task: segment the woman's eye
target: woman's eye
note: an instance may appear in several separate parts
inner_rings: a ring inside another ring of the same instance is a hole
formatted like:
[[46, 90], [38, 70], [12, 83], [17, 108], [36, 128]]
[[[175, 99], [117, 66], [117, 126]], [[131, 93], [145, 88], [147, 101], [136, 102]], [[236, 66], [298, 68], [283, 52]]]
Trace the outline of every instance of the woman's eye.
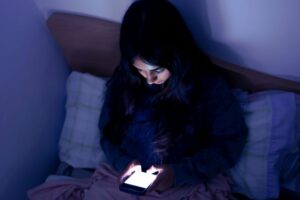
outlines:
[[156, 73], [160, 73], [164, 71], [166, 69], [163, 67], [162, 67], [155, 69], [155, 71]]
[[143, 73], [143, 70], [138, 69], [136, 70], [140, 73]]

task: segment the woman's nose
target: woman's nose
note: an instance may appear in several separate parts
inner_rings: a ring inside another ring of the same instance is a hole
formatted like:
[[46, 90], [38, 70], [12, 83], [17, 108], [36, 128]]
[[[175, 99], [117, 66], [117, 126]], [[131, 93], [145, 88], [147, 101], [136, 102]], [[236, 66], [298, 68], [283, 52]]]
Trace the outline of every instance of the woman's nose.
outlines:
[[153, 84], [157, 78], [158, 77], [154, 74], [148, 74], [146, 78], [148, 84]]

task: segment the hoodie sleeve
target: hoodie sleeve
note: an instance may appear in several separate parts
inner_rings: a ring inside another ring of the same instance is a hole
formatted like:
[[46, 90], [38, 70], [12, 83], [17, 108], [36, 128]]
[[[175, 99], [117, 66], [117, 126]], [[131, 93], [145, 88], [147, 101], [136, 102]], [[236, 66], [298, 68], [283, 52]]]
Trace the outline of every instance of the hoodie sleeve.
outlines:
[[174, 164], [172, 165], [175, 173], [175, 183], [176, 185], [197, 183], [206, 181], [232, 167], [238, 160], [245, 145], [247, 137], [247, 129], [240, 106], [225, 81], [222, 77], [217, 76], [203, 81], [203, 87], [205, 87], [203, 100], [207, 109], [207, 122], [210, 123], [211, 131], [209, 135], [211, 142], [207, 148], [202, 149], [193, 156], [186, 158], [180, 163]]

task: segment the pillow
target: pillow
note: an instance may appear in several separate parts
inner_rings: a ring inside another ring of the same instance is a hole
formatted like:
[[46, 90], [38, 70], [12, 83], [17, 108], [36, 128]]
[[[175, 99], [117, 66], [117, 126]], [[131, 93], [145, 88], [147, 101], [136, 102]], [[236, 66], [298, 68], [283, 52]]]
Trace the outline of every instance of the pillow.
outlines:
[[288, 152], [290, 147], [295, 141], [295, 133], [294, 129], [295, 123], [295, 97], [293, 93], [281, 91], [266, 91], [249, 95], [243, 92], [237, 92], [236, 94], [244, 113], [245, 118], [249, 131], [249, 137], [240, 160], [233, 168], [229, 170], [228, 174], [232, 180], [232, 186], [234, 192], [242, 193], [252, 199], [261, 199], [278, 198], [280, 189], [280, 183], [279, 179], [282, 162], [283, 159]]
[[294, 191], [299, 195], [300, 195], [300, 95], [296, 95], [295, 97], [296, 101], [296, 122], [295, 129], [296, 134], [295, 138], [296, 144], [292, 146], [291, 145], [291, 150], [284, 160], [284, 164], [282, 168], [283, 170], [284, 168], [284, 172], [281, 177], [282, 185], [285, 188]]
[[95, 168], [100, 163], [104, 161], [104, 154], [100, 147], [100, 135], [98, 127], [98, 122], [103, 101], [104, 90], [105, 90], [106, 79], [98, 77], [85, 73], [73, 71], [68, 78], [67, 83], [67, 92], [66, 115], [62, 131], [59, 142], [59, 156], [61, 161], [65, 162], [74, 167], [81, 168]]

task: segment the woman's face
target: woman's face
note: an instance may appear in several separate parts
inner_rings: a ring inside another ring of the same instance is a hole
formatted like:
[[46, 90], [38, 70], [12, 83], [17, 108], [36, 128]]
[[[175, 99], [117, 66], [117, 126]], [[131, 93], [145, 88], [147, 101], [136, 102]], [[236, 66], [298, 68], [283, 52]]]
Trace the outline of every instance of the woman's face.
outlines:
[[144, 62], [141, 58], [137, 57], [134, 60], [133, 65], [138, 71], [146, 80], [148, 84], [163, 84], [171, 75], [170, 71], [166, 68], [149, 64]]

